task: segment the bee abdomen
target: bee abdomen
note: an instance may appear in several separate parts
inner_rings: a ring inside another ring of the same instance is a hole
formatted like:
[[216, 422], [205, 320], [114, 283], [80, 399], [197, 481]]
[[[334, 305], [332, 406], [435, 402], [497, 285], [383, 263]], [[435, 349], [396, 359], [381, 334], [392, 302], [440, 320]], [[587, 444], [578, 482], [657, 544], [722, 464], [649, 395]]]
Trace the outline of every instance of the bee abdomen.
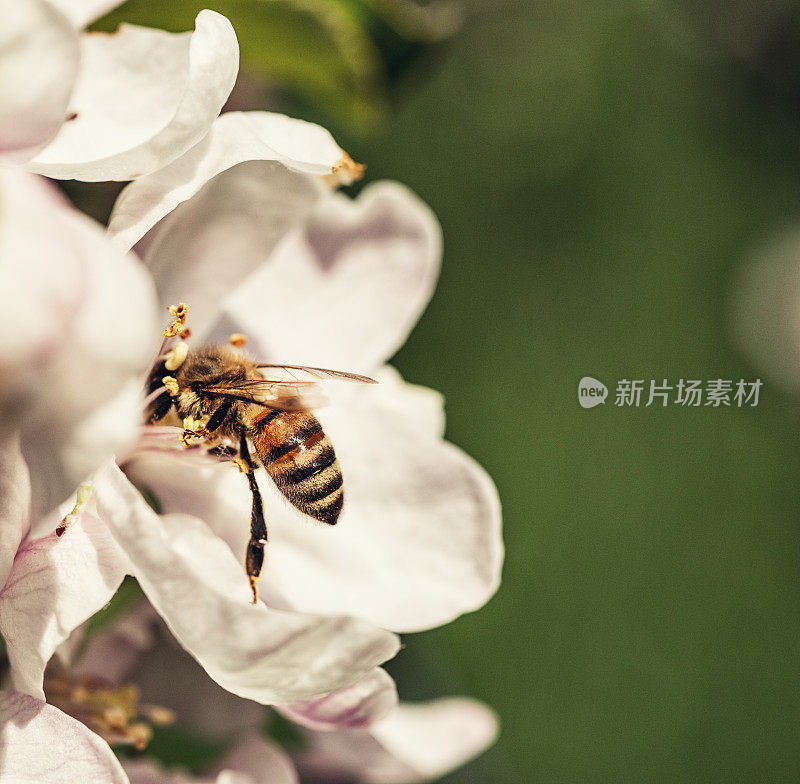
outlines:
[[272, 410], [265, 412], [254, 420], [251, 437], [255, 448], [268, 474], [287, 499], [302, 512], [322, 522], [335, 525], [343, 505], [342, 473], [331, 443], [317, 419], [307, 412], [293, 412]]

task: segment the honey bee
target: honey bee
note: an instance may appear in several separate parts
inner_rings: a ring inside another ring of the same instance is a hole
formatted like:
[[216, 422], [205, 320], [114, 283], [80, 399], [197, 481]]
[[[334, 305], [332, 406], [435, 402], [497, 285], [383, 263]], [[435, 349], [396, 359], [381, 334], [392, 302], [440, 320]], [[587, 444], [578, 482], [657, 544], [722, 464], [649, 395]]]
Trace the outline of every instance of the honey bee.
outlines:
[[245, 568], [251, 587], [253, 604], [257, 601], [257, 581], [261, 575], [268, 536], [261, 494], [254, 474], [259, 464], [250, 455], [251, 444], [259, 462], [285, 498], [302, 513], [329, 525], [335, 525], [343, 506], [344, 497], [342, 472], [331, 442], [311, 410], [324, 402], [318, 382], [329, 379], [371, 384], [376, 383], [373, 379], [355, 374], [312, 367], [257, 363], [236, 347], [243, 342], [240, 336], [232, 336], [232, 345], [207, 345], [190, 350], [186, 342], [180, 342], [170, 351], [159, 357], [148, 379], [149, 403], [146, 418], [151, 425], [175, 413], [183, 423], [182, 443], [187, 447], [198, 441], [231, 459], [247, 477], [252, 498], [250, 535], [245, 558]]

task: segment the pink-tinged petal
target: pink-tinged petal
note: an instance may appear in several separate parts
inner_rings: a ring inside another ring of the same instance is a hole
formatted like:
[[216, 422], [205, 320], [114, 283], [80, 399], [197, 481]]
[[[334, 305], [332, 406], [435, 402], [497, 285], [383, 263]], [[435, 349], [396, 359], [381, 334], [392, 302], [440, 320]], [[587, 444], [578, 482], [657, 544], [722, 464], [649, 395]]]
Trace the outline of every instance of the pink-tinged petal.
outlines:
[[40, 178], [9, 168], [0, 170], [0, 380], [0, 439], [19, 427], [23, 454], [31, 472], [34, 521], [65, 499], [97, 466], [135, 437], [141, 414], [141, 377], [159, 340], [152, 281], [137, 259], [111, 248], [100, 226], [65, 204], [55, 191]]
[[93, 181], [128, 180], [145, 175], [174, 161], [203, 138], [224, 104], [234, 84], [238, 70], [238, 45], [234, 31], [227, 18], [207, 9], [197, 16], [195, 32], [177, 34], [125, 24], [114, 34], [90, 33], [83, 36], [81, 43], [81, 66], [69, 108], [77, 116], [63, 126], [59, 134], [30, 164], [31, 170], [55, 178]]
[[17, 437], [10, 437], [7, 441], [0, 443], [0, 586], [4, 585], [11, 570], [15, 555], [30, 526], [30, 479], [27, 467], [21, 455]]
[[[314, 124], [266, 112], [229, 112], [218, 118], [204, 140], [168, 166], [127, 186], [118, 197], [109, 224], [109, 234], [117, 245], [125, 250], [131, 248], [178, 205], [190, 199], [212, 178], [236, 165], [249, 161], [272, 161], [272, 166], [261, 167], [267, 173], [277, 166], [312, 175], [330, 173], [340, 159], [341, 151], [327, 131]], [[276, 185], [268, 176], [262, 188], [268, 192]], [[201, 230], [203, 226], [195, 223], [192, 230]]]
[[0, 780], [9, 784], [75, 784], [79, 782], [93, 782], [105, 784], [127, 784], [128, 780], [119, 762], [106, 742], [81, 723], [41, 700], [22, 694], [0, 690]]
[[190, 200], [179, 205], [147, 238], [149, 246], [144, 258], [155, 279], [162, 307], [182, 301], [190, 304], [189, 323], [195, 338], [202, 338], [216, 319], [221, 299], [229, 291], [237, 287], [261, 264], [284, 235], [305, 218], [322, 193], [322, 186], [315, 177], [291, 170], [273, 161], [252, 161], [237, 165], [214, 178]]
[[[221, 303], [225, 327], [232, 324], [251, 339], [251, 349], [268, 360], [369, 372], [392, 356], [405, 341], [431, 297], [438, 275], [441, 253], [441, 231], [434, 214], [412, 192], [398, 183], [380, 182], [365, 188], [355, 201], [335, 192], [319, 203], [302, 229], [292, 233], [254, 274]], [[298, 318], [300, 312], [314, 317]]]
[[122, 0], [49, 0], [52, 4], [59, 8], [70, 20], [76, 29], [80, 29], [105, 15], [118, 6], [122, 4]]
[[183, 515], [157, 516], [116, 466], [108, 466], [96, 474], [93, 487], [98, 510], [131, 560], [134, 575], [177, 639], [200, 663], [215, 681], [233, 693], [265, 704], [286, 703], [309, 698], [350, 685], [397, 652], [399, 644], [395, 635], [347, 617], [318, 617], [270, 610], [262, 604], [252, 605], [242, 564], [222, 541], [200, 520]]
[[61, 537], [54, 533], [44, 538], [24, 542], [18, 552], [5, 585], [0, 591], [0, 632], [4, 638], [11, 667], [12, 682], [16, 690], [43, 699], [42, 681], [45, 667], [55, 650], [73, 630], [107, 603], [119, 587], [127, 568], [127, 560], [114, 541], [106, 527], [88, 507], [84, 506]]
[[222, 771], [234, 771], [240, 774], [246, 775], [253, 784], [299, 784], [299, 780], [295, 769], [289, 757], [280, 749], [256, 733], [248, 733], [237, 744], [234, 748], [225, 758], [220, 766]]
[[345, 779], [364, 784], [412, 784], [436, 779], [476, 757], [495, 741], [498, 731], [498, 721], [494, 712], [479, 702], [469, 699], [451, 698], [418, 704], [402, 704], [367, 732], [355, 730], [312, 734], [310, 750], [297, 754], [296, 763], [303, 781], [326, 782]]
[[383, 669], [377, 668], [366, 677], [354, 685], [317, 699], [276, 707], [279, 712], [296, 723], [315, 730], [356, 729], [365, 729], [394, 709], [398, 702], [397, 690], [394, 681]]
[[19, 163], [29, 160], [55, 137], [68, 115], [68, 103], [78, 71], [79, 57], [79, 40], [76, 32], [66, 17], [45, 0], [4, 0], [0, 6], [0, 115], [0, 163]]

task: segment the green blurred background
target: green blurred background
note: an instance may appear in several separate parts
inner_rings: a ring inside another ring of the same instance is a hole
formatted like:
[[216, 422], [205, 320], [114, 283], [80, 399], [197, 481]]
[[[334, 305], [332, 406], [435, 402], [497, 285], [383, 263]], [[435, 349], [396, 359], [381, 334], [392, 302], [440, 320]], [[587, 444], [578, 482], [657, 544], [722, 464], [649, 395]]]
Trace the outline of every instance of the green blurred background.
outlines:
[[[247, 100], [324, 122], [353, 157], [368, 164], [367, 180], [394, 178], [405, 182], [433, 207], [443, 226], [446, 250], [441, 282], [433, 302], [396, 362], [407, 378], [445, 392], [450, 438], [478, 459], [495, 478], [504, 504], [507, 558], [502, 589], [486, 608], [435, 631], [405, 637], [406, 648], [391, 666], [406, 699], [461, 693], [483, 699], [500, 713], [504, 731], [493, 751], [444, 780], [450, 784], [554, 782], [796, 782], [800, 780], [800, 534], [797, 518], [800, 434], [797, 403], [766, 381], [758, 408], [617, 408], [612, 403], [617, 379], [764, 378], [732, 345], [730, 303], [740, 269], [752, 246], [800, 220], [800, 24], [795, 4], [640, 0], [476, 3], [464, 7], [464, 25], [455, 33], [449, 6], [410, 18], [403, 0], [177, 2], [161, 4], [135, 0], [104, 24], [111, 27], [121, 18], [187, 30], [197, 7], [209, 6], [230, 16], [241, 41]], [[606, 381], [610, 404], [586, 411], [577, 406], [577, 382], [585, 374]]]

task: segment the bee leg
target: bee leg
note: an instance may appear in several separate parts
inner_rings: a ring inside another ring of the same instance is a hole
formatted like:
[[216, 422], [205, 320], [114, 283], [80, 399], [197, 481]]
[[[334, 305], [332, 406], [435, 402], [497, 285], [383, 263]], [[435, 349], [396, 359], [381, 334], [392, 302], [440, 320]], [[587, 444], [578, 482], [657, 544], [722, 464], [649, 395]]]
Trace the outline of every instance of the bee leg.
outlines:
[[246, 473], [252, 497], [252, 503], [250, 537], [247, 547], [246, 556], [246, 570], [253, 596], [252, 603], [257, 603], [258, 596], [256, 583], [261, 574], [264, 560], [264, 547], [267, 543], [268, 537], [266, 523], [264, 518], [263, 503], [260, 491], [256, 481], [255, 468], [249, 453], [246, 434], [242, 431], [240, 435], [240, 450], [239, 455], [247, 468]]
[[181, 436], [181, 441], [186, 448], [190, 447], [196, 439], [206, 439], [221, 426], [228, 413], [233, 405], [233, 401], [224, 401], [213, 413], [204, 427], [197, 428], [193, 426], [195, 424], [194, 420], [184, 419], [184, 430]]
[[203, 431], [204, 434], [209, 434], [219, 429], [230, 410], [233, 404], [233, 400], [226, 400], [218, 406], [210, 418]]

